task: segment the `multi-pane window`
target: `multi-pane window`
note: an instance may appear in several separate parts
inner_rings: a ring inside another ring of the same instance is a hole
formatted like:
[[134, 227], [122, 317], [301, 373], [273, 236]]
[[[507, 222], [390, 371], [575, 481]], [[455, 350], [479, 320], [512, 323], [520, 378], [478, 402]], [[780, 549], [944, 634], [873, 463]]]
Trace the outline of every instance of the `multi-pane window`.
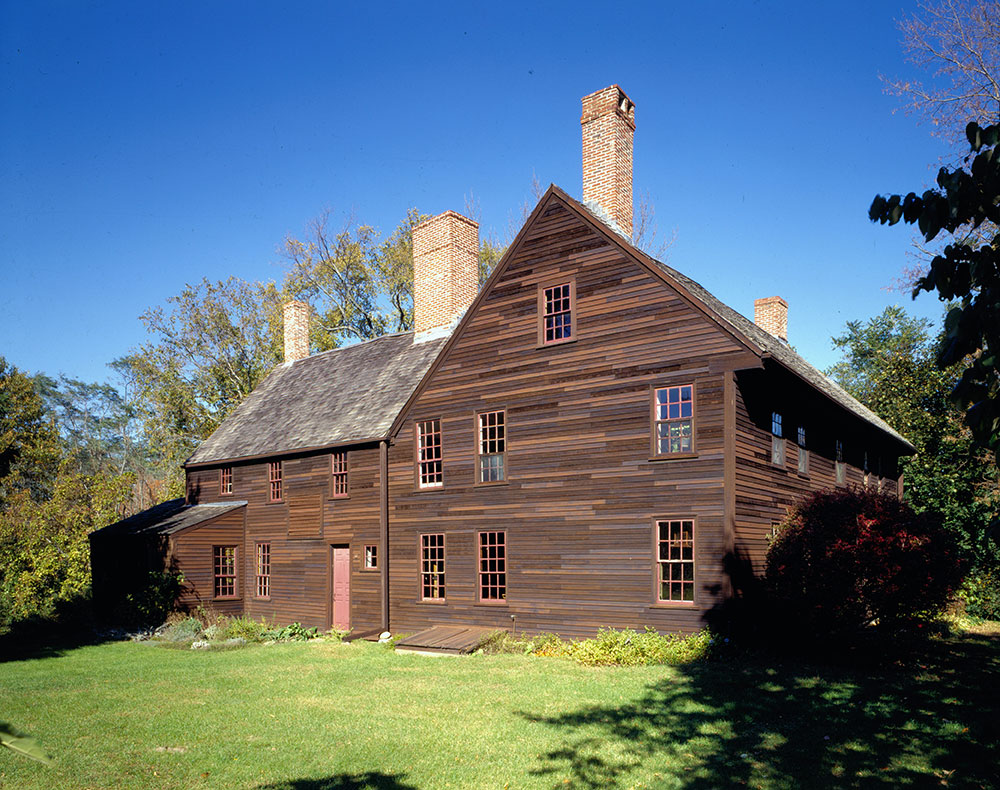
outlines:
[[420, 488], [439, 487], [443, 485], [442, 440], [440, 422], [439, 418], [416, 422], [416, 433], [418, 476], [418, 484]]
[[348, 455], [346, 451], [337, 451], [332, 453], [331, 458], [332, 492], [333, 497], [348, 497]]
[[498, 602], [506, 601], [506, 549], [505, 532], [500, 531], [479, 532], [479, 596], [481, 601]]
[[799, 426], [797, 435], [798, 455], [798, 473], [804, 475], [808, 473], [808, 452], [806, 444], [806, 434], [804, 426]]
[[693, 451], [693, 385], [684, 385], [660, 388], [654, 390], [654, 429], [656, 454], [666, 454], [689, 453]]
[[223, 495], [229, 495], [233, 493], [232, 467], [223, 467], [220, 471], [220, 493]]
[[421, 599], [426, 600], [443, 600], [445, 596], [445, 547], [443, 534], [425, 534], [420, 536], [421, 546]]
[[844, 456], [843, 445], [841, 441], [837, 439], [835, 446], [835, 478], [837, 484], [844, 484], [846, 479], [846, 468], [844, 460]]
[[367, 570], [371, 570], [378, 569], [378, 546], [375, 544], [364, 545], [364, 562], [363, 567]]
[[866, 450], [863, 455], [863, 484], [865, 488], [869, 488], [871, 475], [869, 465], [868, 454]]
[[693, 602], [695, 573], [694, 558], [694, 520], [657, 520], [656, 527], [658, 578], [658, 600], [664, 602]]
[[236, 572], [237, 568], [236, 557], [237, 546], [214, 546], [213, 551], [214, 581], [214, 598], [236, 597]]
[[782, 417], [778, 412], [773, 412], [771, 422], [772, 445], [771, 454], [771, 458], [772, 464], [783, 467], [785, 463], [785, 444], [782, 431]]
[[270, 578], [271, 556], [271, 548], [270, 543], [256, 543], [255, 578], [255, 595], [259, 598], [268, 598], [270, 595]]
[[505, 411], [482, 412], [478, 416], [478, 459], [479, 475], [478, 482], [483, 483], [499, 482], [505, 480], [505, 455], [506, 449], [505, 426]]
[[269, 490], [269, 501], [274, 502], [278, 502], [282, 500], [282, 461], [268, 462]]
[[572, 290], [570, 282], [542, 289], [542, 297], [543, 311], [542, 342], [546, 344], [568, 340], [572, 338]]

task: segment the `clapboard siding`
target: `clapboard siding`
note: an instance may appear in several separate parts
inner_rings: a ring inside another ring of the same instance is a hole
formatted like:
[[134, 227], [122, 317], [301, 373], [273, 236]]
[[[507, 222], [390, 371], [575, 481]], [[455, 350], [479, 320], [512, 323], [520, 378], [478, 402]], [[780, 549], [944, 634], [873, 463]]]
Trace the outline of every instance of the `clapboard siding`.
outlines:
[[[176, 533], [170, 539], [170, 565], [183, 571], [184, 579], [179, 603], [183, 608], [192, 609], [200, 606], [228, 614], [240, 614], [248, 591], [245, 586], [246, 576], [242, 571], [244, 532], [244, 510], [240, 509]], [[235, 598], [218, 599], [214, 597], [214, 549], [218, 546], [237, 546], [237, 578]]]
[[[391, 555], [391, 621], [396, 632], [447, 623], [509, 627], [514, 614], [518, 629], [584, 636], [603, 626], [655, 627], [663, 631], [690, 630], [702, 626], [704, 612], [720, 599], [725, 542], [723, 525], [724, 373], [728, 366], [715, 364], [746, 350], [685, 300], [556, 202], [530, 229], [514, 259], [479, 306], [416, 399], [390, 451]], [[696, 519], [696, 605], [654, 605], [654, 521], [658, 516]], [[695, 384], [697, 458], [651, 462], [651, 395], [653, 386]], [[537, 349], [538, 287], [571, 279], [576, 283], [577, 341]], [[507, 409], [507, 485], [475, 486], [475, 415], [481, 410]], [[506, 605], [477, 603], [477, 536], [480, 529], [507, 531], [508, 592]], [[445, 484], [439, 491], [414, 489], [414, 421], [441, 417]], [[419, 602], [419, 534], [442, 531], [446, 537], [446, 604]]]

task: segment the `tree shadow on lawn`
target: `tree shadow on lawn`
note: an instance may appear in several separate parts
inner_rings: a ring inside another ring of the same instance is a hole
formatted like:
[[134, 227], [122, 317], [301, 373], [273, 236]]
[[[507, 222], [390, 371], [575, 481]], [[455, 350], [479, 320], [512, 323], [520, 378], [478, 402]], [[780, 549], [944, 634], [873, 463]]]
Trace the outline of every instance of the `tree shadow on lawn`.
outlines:
[[402, 782], [406, 775], [387, 774], [376, 771], [369, 771], [364, 773], [342, 774], [316, 779], [302, 779], [290, 780], [258, 786], [258, 790], [419, 790], [415, 786]]
[[120, 629], [113, 630], [106, 627], [101, 631], [102, 625], [94, 615], [89, 598], [82, 597], [58, 602], [50, 616], [35, 616], [12, 623], [5, 631], [0, 631], [0, 663], [61, 656], [70, 650], [85, 646], [120, 640], [125, 632]]
[[1000, 675], [1000, 638], [971, 635], [928, 643], [905, 663], [877, 668], [846, 668], [777, 660], [762, 656], [734, 658], [678, 668], [676, 679], [667, 678], [648, 687], [642, 697], [618, 706], [591, 706], [550, 718], [523, 713], [526, 718], [566, 732], [560, 746], [541, 756], [535, 775], [570, 775], [562, 786], [584, 788], [632, 786], [641, 774], [653, 773], [655, 784], [688, 788], [753, 787], [1000, 787], [1000, 733], [996, 683]]

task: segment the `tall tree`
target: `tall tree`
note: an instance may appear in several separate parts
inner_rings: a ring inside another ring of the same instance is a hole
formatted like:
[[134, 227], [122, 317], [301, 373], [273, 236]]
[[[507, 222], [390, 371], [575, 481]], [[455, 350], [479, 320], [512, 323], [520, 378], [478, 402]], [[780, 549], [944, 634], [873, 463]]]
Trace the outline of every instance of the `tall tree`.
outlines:
[[31, 492], [34, 499], [42, 499], [47, 494], [59, 460], [58, 436], [53, 419], [47, 411], [36, 379], [20, 371], [0, 355], [0, 512], [4, 507], [4, 502], [13, 490], [23, 488]]
[[983, 566], [995, 561], [998, 553], [988, 531], [1000, 507], [1000, 472], [988, 453], [976, 446], [968, 428], [964, 425], [962, 411], [947, 397], [962, 373], [961, 364], [942, 371], [935, 363], [938, 338], [932, 334], [929, 321], [909, 316], [900, 307], [889, 307], [881, 314], [865, 322], [849, 321], [844, 334], [832, 340], [844, 358], [826, 372], [851, 394], [890, 423], [915, 445], [918, 453], [901, 461], [906, 487], [906, 497], [917, 511], [932, 510], [942, 513], [946, 527], [955, 534], [960, 546]]

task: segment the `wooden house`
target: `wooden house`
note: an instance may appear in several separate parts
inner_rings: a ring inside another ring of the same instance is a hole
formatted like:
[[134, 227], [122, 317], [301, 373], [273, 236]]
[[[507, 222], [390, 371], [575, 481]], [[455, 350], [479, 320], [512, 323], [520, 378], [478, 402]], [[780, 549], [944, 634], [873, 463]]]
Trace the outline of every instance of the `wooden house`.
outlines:
[[187, 498], [93, 534], [95, 588], [113, 586], [96, 576], [128, 537], [157, 568], [164, 564], [183, 570], [188, 585], [183, 600], [272, 620], [351, 629], [354, 633], [409, 632], [445, 625], [591, 635], [601, 626], [693, 631], [733, 592], [725, 558], [744, 557], [759, 572], [771, 529], [804, 493], [841, 484], [901, 489], [898, 458], [915, 450], [901, 435], [802, 359], [787, 342], [787, 304], [778, 297], [756, 300], [754, 322], [719, 301], [692, 279], [644, 254], [631, 243], [633, 103], [616, 85], [583, 99], [584, 201], [550, 186], [485, 285], [477, 291], [477, 225], [450, 211], [414, 228], [415, 331], [308, 356], [308, 306], [297, 302], [286, 306], [286, 359], [187, 461]]

